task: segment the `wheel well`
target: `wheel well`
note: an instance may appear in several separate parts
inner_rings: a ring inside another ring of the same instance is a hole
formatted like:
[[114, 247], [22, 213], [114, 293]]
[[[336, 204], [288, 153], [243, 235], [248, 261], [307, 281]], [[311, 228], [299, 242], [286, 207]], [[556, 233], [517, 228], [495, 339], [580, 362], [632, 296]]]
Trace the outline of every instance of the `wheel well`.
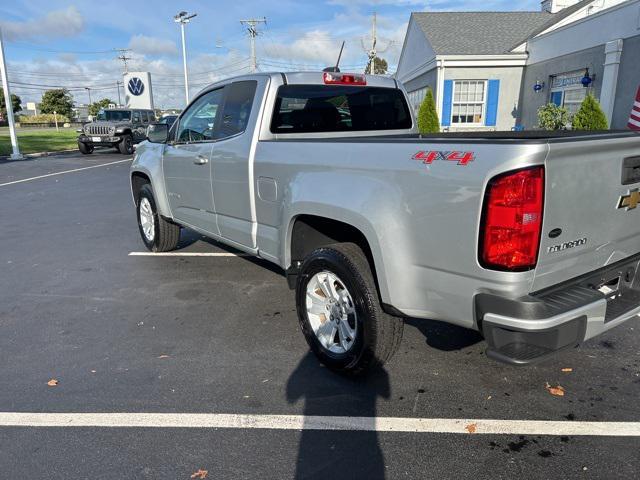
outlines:
[[131, 183], [134, 199], [137, 206], [138, 198], [138, 194], [140, 190], [143, 185], [151, 183], [149, 178], [146, 174], [139, 172], [133, 172], [131, 178]]
[[291, 255], [291, 266], [287, 272], [290, 287], [295, 280], [300, 262], [315, 249], [334, 243], [352, 242], [359, 246], [366, 255], [377, 283], [377, 277], [375, 273], [375, 266], [370, 246], [364, 234], [358, 229], [346, 223], [328, 218], [310, 215], [301, 215], [296, 218], [292, 229], [290, 249]]

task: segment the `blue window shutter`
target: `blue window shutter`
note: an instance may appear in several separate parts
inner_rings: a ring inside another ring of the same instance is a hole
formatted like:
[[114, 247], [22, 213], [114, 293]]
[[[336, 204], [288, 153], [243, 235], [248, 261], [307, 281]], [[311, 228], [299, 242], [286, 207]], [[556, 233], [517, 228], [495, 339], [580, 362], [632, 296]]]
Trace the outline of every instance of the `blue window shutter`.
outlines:
[[441, 126], [451, 126], [451, 115], [453, 92], [453, 80], [444, 80], [443, 97], [443, 102], [442, 113]]
[[488, 80], [487, 100], [486, 115], [485, 126], [497, 126], [497, 118], [499, 98], [499, 94], [500, 80]]

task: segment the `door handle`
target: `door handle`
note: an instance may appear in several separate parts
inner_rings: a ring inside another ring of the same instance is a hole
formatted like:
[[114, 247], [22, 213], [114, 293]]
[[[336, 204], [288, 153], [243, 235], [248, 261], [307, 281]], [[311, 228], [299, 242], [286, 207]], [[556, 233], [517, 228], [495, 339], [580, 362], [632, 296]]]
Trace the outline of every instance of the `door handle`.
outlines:
[[203, 165], [207, 164], [209, 160], [208, 159], [207, 157], [201, 155], [197, 155], [195, 161], [194, 159], [194, 164], [199, 165]]

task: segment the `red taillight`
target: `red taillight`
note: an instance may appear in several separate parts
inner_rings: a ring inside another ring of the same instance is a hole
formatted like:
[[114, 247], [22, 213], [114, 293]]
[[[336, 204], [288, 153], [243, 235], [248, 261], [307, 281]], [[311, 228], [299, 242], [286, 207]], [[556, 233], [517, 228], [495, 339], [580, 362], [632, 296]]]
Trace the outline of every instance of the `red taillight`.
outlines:
[[544, 167], [535, 167], [497, 176], [489, 182], [485, 199], [481, 234], [480, 261], [485, 268], [514, 271], [528, 270], [536, 266], [541, 233], [544, 191]]
[[361, 74], [343, 73], [329, 72], [325, 72], [323, 75], [324, 83], [327, 84], [350, 85], [366, 85], [366, 76]]

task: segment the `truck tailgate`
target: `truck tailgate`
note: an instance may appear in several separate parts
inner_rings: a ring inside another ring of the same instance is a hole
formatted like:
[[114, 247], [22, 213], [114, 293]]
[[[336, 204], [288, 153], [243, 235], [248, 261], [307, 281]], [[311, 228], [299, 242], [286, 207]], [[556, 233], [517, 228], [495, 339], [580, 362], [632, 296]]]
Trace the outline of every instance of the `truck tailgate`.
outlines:
[[614, 263], [640, 251], [640, 207], [640, 194], [634, 194], [640, 186], [640, 135], [623, 138], [609, 138], [551, 141], [545, 165], [546, 187], [542, 234], [538, 262], [531, 291], [537, 291]]

